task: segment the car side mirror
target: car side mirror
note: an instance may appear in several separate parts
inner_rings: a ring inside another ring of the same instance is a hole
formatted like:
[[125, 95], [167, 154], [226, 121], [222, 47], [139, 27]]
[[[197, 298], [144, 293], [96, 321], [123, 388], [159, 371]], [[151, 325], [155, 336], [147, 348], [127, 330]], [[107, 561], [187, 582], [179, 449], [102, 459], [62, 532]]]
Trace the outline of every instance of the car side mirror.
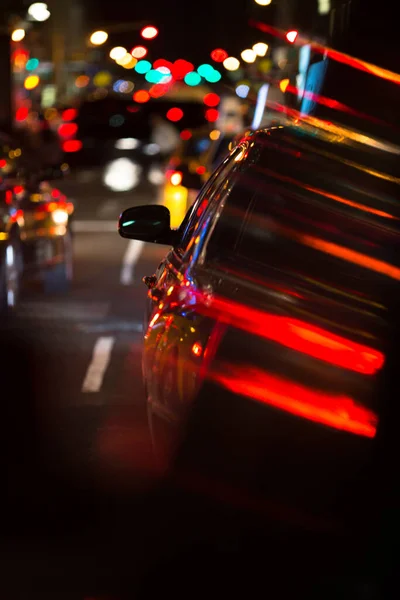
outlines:
[[128, 208], [120, 215], [118, 227], [118, 231], [121, 237], [125, 238], [169, 245], [174, 245], [174, 231], [171, 230], [170, 223], [170, 211], [165, 206], [159, 205], [146, 205]]

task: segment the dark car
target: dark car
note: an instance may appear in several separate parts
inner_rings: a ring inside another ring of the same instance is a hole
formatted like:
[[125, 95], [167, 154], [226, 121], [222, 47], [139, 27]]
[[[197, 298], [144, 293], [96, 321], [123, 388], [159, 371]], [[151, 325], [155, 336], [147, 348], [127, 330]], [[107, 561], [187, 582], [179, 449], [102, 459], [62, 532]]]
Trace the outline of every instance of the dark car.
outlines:
[[17, 146], [15, 140], [2, 135], [0, 141], [0, 312], [12, 311], [16, 307], [21, 286], [23, 279], [40, 280], [45, 291], [49, 293], [58, 293], [67, 291], [72, 280], [72, 246], [71, 219], [74, 208], [72, 203], [55, 187], [49, 182], [62, 176], [61, 168], [49, 167], [41, 169], [31, 169], [19, 159], [24, 150]]
[[208, 180], [178, 231], [171, 230], [168, 210], [160, 205], [130, 208], [120, 216], [120, 235], [172, 246], [154, 275], [146, 278], [150, 304], [144, 339], [143, 366], [151, 431], [161, 459], [170, 465], [173, 456], [186, 461], [186, 474], [198, 474], [208, 460], [207, 476], [215, 472], [215, 485], [235, 481], [237, 491], [255, 489], [287, 515], [325, 528], [352, 515], [350, 521], [368, 512], [367, 481], [381, 415], [380, 378], [386, 359], [386, 346], [397, 295], [400, 267], [396, 250], [399, 233], [399, 180], [396, 176], [398, 149], [327, 123], [280, 127], [247, 135]]

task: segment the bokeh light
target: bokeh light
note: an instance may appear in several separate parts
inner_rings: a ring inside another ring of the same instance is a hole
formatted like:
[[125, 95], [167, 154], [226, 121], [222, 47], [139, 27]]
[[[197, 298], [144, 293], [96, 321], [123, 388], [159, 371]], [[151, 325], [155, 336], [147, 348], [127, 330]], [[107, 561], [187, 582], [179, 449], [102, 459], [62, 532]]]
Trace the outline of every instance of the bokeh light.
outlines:
[[139, 59], [141, 59], [145, 57], [147, 55], [148, 51], [144, 46], [136, 46], [131, 50], [131, 54], [134, 58]]
[[133, 100], [138, 103], [146, 103], [150, 98], [150, 94], [145, 90], [137, 90], [133, 95]]
[[79, 88], [83, 88], [87, 86], [88, 85], [90, 80], [88, 76], [86, 75], [81, 75], [77, 77], [75, 81], [75, 86]]
[[64, 110], [61, 116], [64, 121], [70, 121], [74, 120], [77, 116], [78, 115], [78, 111], [77, 110], [73, 108], [69, 108], [69, 109]]
[[284, 93], [285, 93], [289, 85], [290, 81], [287, 77], [286, 79], [281, 80], [279, 84], [280, 90]]
[[257, 55], [253, 49], [246, 49], [240, 53], [243, 60], [247, 63], [253, 63], [255, 60]]
[[17, 28], [19, 29], [16, 29], [12, 32], [11, 37], [12, 41], [17, 42], [21, 41], [24, 39], [25, 35], [25, 30], [21, 28]]
[[210, 122], [214, 122], [218, 119], [219, 115], [219, 111], [214, 108], [209, 108], [211, 109], [206, 110], [205, 115], [206, 120]]
[[19, 121], [24, 121], [27, 117], [29, 112], [27, 107], [21, 107], [16, 111], [15, 120], [21, 122]]
[[28, 14], [32, 20], [41, 22], [45, 21], [49, 18], [51, 13], [48, 9], [47, 4], [41, 2], [37, 2], [30, 5], [28, 9]]
[[221, 78], [221, 74], [216, 69], [212, 69], [214, 70], [206, 76], [206, 80], [210, 83], [214, 83], [218, 82]]
[[190, 130], [185, 129], [180, 132], [180, 138], [185, 141], [189, 140], [192, 136], [192, 134]]
[[39, 76], [35, 75], [30, 75], [25, 79], [24, 84], [25, 89], [30, 90], [31, 90], [37, 87], [40, 82], [40, 80]]
[[197, 72], [204, 78], [207, 78], [207, 74], [208, 75], [214, 71], [214, 69], [212, 65], [206, 64], [202, 64], [197, 68]]
[[230, 71], [234, 71], [238, 69], [240, 65], [240, 63], [238, 59], [234, 57], [228, 57], [223, 61], [223, 65], [226, 69]]
[[176, 122], [182, 119], [184, 115], [183, 111], [180, 108], [174, 107], [170, 109], [169, 109], [166, 114], [167, 119], [171, 121]]
[[228, 59], [228, 53], [224, 50], [220, 48], [219, 48], [212, 51], [210, 56], [215, 62], [219, 62], [219, 63], [223, 62], [227, 57]]
[[69, 123], [65, 123], [61, 124], [58, 128], [58, 133], [60, 137], [64, 138], [68, 138], [72, 137], [77, 133], [78, 127], [76, 123], [70, 122]]
[[94, 45], [100, 45], [104, 44], [107, 40], [108, 38], [108, 34], [104, 31], [100, 30], [92, 33], [90, 37], [90, 42]]
[[238, 97], [243, 98], [243, 99], [247, 98], [250, 88], [247, 84], [240, 84], [236, 87], [235, 91]]
[[195, 86], [200, 84], [201, 80], [201, 78], [199, 74], [193, 71], [188, 73], [187, 73], [184, 78], [185, 83], [190, 86]]
[[76, 152], [82, 149], [82, 142], [79, 140], [68, 140], [63, 143], [62, 147], [64, 152]]
[[152, 67], [151, 63], [149, 61], [145, 60], [139, 60], [135, 67], [135, 71], [140, 74], [144, 74], [148, 72]]
[[168, 84], [160, 83], [161, 84], [156, 84], [151, 87], [149, 91], [150, 96], [153, 98], [159, 98], [161, 97], [168, 92], [169, 87]]
[[39, 60], [36, 58], [30, 58], [26, 63], [25, 68], [27, 69], [25, 70], [31, 71], [35, 70], [39, 65]]
[[272, 0], [255, 0], [256, 3], [261, 6], [267, 6], [271, 4], [272, 2]]
[[158, 30], [156, 27], [152, 26], [145, 26], [141, 31], [141, 36], [146, 39], [154, 39], [158, 34]]
[[217, 129], [215, 129], [210, 132], [209, 136], [212, 141], [215, 141], [219, 139], [221, 134], [221, 132]]
[[[171, 68], [171, 73], [174, 79], [179, 80], [185, 79], [186, 75], [194, 71], [194, 65], [191, 63], [183, 59], [177, 59], [173, 64]], [[199, 79], [198, 83], [187, 84], [189, 85], [198, 85], [201, 79], [196, 72], [195, 74]]]
[[254, 52], [255, 52], [257, 56], [263, 57], [265, 56], [267, 52], [269, 47], [268, 44], [261, 42], [254, 44], [252, 48]]
[[209, 107], [214, 107], [218, 105], [220, 101], [220, 96], [217, 94], [213, 93], [209, 93], [205, 95], [203, 100], [205, 105]]
[[97, 87], [102, 87], [106, 86], [110, 84], [112, 80], [112, 74], [106, 71], [100, 71], [94, 75], [93, 80], [93, 84]]
[[127, 52], [126, 48], [125, 48], [121, 46], [117, 46], [113, 48], [112, 48], [109, 54], [110, 58], [114, 60], [118, 60], [125, 56]]

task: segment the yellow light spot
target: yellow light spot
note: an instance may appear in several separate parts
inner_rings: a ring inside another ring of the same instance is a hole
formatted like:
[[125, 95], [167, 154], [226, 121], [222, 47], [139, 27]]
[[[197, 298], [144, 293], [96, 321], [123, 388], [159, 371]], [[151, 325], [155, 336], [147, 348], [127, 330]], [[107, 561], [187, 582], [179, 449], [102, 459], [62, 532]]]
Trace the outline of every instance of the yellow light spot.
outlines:
[[29, 90], [33, 89], [39, 85], [40, 80], [39, 76], [35, 75], [30, 75], [25, 79], [24, 84], [25, 89]]
[[289, 85], [290, 81], [289, 79], [282, 79], [279, 84], [280, 90], [284, 93]]
[[209, 135], [210, 139], [214, 141], [219, 139], [221, 132], [219, 130], [215, 129], [216, 130], [212, 130]]

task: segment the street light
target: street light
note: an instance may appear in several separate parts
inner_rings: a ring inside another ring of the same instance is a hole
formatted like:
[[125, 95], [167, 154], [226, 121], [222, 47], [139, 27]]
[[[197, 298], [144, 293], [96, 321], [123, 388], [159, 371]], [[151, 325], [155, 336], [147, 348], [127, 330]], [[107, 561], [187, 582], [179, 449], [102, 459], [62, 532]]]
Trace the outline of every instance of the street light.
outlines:
[[272, 0], [255, 0], [255, 2], [261, 6], [267, 6], [271, 4]]
[[25, 30], [21, 28], [17, 28], [19, 29], [16, 29], [12, 32], [11, 37], [12, 41], [17, 42], [21, 41], [25, 36]]
[[94, 45], [98, 46], [103, 44], [107, 41], [108, 37], [108, 34], [104, 31], [100, 30], [92, 33], [90, 37], [90, 42]]
[[28, 14], [31, 18], [33, 20], [41, 22], [45, 21], [49, 18], [51, 13], [48, 9], [47, 4], [39, 2], [31, 4], [28, 10]]

